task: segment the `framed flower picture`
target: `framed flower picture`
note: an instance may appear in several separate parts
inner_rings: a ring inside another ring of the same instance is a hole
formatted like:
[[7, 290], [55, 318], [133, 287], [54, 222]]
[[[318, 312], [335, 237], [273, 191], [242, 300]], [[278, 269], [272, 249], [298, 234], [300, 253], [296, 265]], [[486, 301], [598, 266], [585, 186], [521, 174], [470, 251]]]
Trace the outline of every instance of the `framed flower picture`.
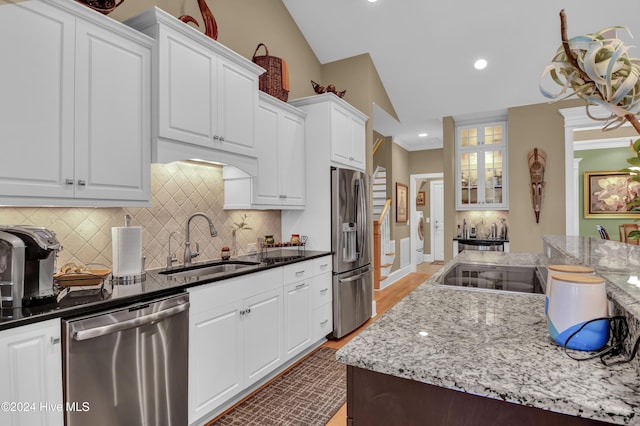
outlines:
[[584, 218], [640, 218], [640, 211], [629, 210], [626, 204], [640, 195], [640, 183], [632, 180], [629, 173], [617, 171], [600, 171], [596, 172], [584, 172]]
[[400, 183], [396, 183], [396, 222], [408, 222], [408, 186]]

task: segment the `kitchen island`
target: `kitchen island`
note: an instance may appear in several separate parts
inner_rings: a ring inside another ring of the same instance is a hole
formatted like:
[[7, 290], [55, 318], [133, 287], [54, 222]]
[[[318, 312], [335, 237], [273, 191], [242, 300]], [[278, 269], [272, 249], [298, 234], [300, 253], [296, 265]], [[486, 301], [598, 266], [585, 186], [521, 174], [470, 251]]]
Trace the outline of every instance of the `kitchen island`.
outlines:
[[[457, 262], [493, 264], [541, 265], [552, 262], [581, 263], [559, 244], [552, 242], [553, 249], [549, 256], [479, 252], [465, 252], [444, 266], [440, 273], [433, 276], [337, 352], [337, 359], [348, 366], [348, 416], [355, 425], [389, 424], [390, 420], [404, 424], [467, 424], [471, 425], [554, 424], [640, 424], [640, 379], [635, 362], [606, 367], [598, 359], [580, 362], [571, 359], [549, 336], [544, 311], [545, 295], [503, 292], [437, 285], [438, 277]], [[619, 294], [626, 297], [626, 304], [630, 303], [630, 292], [608, 281], [610, 299]], [[625, 271], [610, 271], [621, 282]], [[587, 355], [582, 352], [571, 352], [579, 356]], [[637, 337], [632, 325], [632, 338]]]

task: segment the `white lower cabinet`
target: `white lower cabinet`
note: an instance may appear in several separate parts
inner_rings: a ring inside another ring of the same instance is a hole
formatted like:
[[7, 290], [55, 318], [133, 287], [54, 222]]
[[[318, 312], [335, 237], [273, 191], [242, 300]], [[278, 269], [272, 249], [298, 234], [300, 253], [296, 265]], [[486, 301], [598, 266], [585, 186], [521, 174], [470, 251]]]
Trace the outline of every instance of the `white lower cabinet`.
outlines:
[[266, 271], [204, 285], [189, 290], [191, 303], [189, 325], [189, 424], [213, 411], [219, 406], [282, 364], [282, 268], [275, 268]]
[[326, 256], [314, 260], [313, 269], [313, 278], [311, 291], [312, 297], [311, 303], [312, 313], [312, 341], [317, 341], [325, 337], [333, 331], [332, 276], [332, 263], [331, 256]]
[[62, 425], [64, 412], [61, 407], [63, 403], [61, 338], [60, 319], [49, 320], [11, 329], [0, 332], [0, 375], [2, 382], [0, 389], [0, 400], [5, 405], [0, 412], [0, 424], [20, 426]]
[[311, 308], [311, 279], [296, 282], [285, 285], [284, 291], [285, 323], [285, 330], [284, 334], [285, 342], [285, 358], [289, 359], [301, 352], [311, 344], [311, 320], [310, 316]]
[[244, 325], [244, 354], [245, 364], [244, 383], [247, 387], [262, 378], [282, 363], [282, 335], [281, 331], [283, 306], [281, 287], [268, 292], [262, 293], [246, 300], [244, 304], [245, 312], [241, 314]]
[[241, 393], [319, 342], [332, 331], [331, 256], [327, 256], [190, 288], [189, 350], [189, 424], [208, 420], [236, 397], [242, 397]]

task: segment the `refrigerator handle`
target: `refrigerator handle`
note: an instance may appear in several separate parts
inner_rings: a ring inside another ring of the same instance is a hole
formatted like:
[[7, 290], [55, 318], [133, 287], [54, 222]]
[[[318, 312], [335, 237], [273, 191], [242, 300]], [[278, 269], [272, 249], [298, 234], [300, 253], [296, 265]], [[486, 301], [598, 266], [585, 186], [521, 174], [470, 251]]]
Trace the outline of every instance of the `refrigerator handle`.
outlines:
[[339, 277], [338, 282], [342, 283], [345, 282], [349, 282], [356, 281], [360, 279], [364, 276], [370, 273], [372, 270], [371, 268], [367, 268], [367, 270], [357, 275], [346, 278], [340, 278]]
[[360, 214], [359, 221], [357, 215], [355, 220], [358, 220], [358, 233], [357, 252], [357, 256], [360, 260], [364, 255], [364, 249], [366, 241], [366, 236], [364, 235], [366, 227], [366, 220], [369, 220], [365, 217], [366, 207], [366, 200], [364, 191], [364, 187], [362, 179], [359, 179], [357, 182], [358, 189], [357, 194], [357, 201], [359, 205]]

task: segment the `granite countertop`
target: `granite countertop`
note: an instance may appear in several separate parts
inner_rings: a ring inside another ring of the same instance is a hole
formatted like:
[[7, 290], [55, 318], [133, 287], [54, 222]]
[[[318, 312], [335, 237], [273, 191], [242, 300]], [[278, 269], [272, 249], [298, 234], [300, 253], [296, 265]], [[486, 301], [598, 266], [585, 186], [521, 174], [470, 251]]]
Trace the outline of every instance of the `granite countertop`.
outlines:
[[[324, 256], [331, 255], [331, 252], [305, 250], [300, 258], [274, 263], [270, 263], [260, 260], [257, 255], [235, 257], [230, 260], [257, 262], [256, 266], [252, 266], [228, 273], [222, 273], [197, 277], [182, 277], [178, 278], [159, 274], [163, 269], [159, 269], [146, 271], [146, 280], [137, 283], [119, 284], [111, 283], [108, 278], [102, 287], [88, 288], [81, 290], [70, 291], [59, 303], [27, 308], [0, 309], [0, 331], [6, 329], [55, 318], [67, 318], [92, 312], [97, 312], [133, 303], [176, 294], [186, 290], [187, 288], [248, 274]], [[296, 250], [270, 250], [268, 257], [296, 255]], [[193, 266], [202, 263], [209, 263], [217, 260], [210, 260], [199, 262], [194, 262]], [[175, 270], [180, 266], [174, 266]]]
[[[471, 263], [529, 265], [543, 265], [546, 261], [543, 256], [532, 254], [515, 254], [492, 252], [465, 252], [443, 267], [440, 272], [420, 286], [337, 352], [337, 359], [349, 365], [460, 391], [572, 415], [621, 424], [640, 424], [640, 378], [632, 363], [606, 367], [598, 359], [580, 362], [570, 359], [548, 334], [544, 309], [545, 295], [481, 290], [437, 285], [436, 281], [449, 267], [458, 262]], [[584, 352], [571, 352], [584, 357]]]

